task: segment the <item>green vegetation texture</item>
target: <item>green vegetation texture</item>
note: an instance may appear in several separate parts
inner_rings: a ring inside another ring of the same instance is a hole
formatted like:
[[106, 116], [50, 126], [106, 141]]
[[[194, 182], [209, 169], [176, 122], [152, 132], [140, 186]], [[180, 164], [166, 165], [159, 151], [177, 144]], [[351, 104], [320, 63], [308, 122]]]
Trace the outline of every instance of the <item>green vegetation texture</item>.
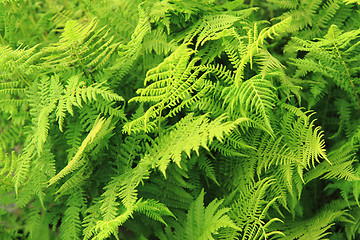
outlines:
[[39, 240], [113, 239], [138, 240], [267, 240], [353, 240], [360, 239], [360, 99], [360, 0], [55, 0], [0, 0], [0, 240], [22, 239]]

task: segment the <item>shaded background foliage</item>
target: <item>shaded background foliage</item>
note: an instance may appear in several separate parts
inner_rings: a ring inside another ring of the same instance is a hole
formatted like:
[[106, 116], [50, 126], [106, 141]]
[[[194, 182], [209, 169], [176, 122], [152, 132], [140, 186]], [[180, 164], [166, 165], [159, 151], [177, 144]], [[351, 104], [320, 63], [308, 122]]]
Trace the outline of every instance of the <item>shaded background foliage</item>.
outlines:
[[77, 1], [55, 0], [40, 1], [24, 0], [1, 0], [0, 8], [0, 239], [293, 239], [359, 239], [359, 213], [360, 177], [358, 156], [360, 136], [359, 111], [360, 12], [358, 0], [269, 0], [265, 1], [185, 0], [113, 0]]

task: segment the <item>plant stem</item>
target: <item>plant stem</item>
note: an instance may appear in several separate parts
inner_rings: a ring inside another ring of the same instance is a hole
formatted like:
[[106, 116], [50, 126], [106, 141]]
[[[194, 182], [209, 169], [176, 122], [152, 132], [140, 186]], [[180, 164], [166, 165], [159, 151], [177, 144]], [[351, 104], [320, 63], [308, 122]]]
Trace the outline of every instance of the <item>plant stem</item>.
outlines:
[[346, 74], [349, 78], [350, 83], [354, 91], [355, 97], [357, 101], [359, 108], [360, 110], [360, 100], [355, 87], [350, 75], [350, 74], [345, 62], [342, 57], [340, 53], [338, 48], [337, 47], [336, 43], [333, 43], [337, 53], [339, 56], [344, 67], [345, 68]]

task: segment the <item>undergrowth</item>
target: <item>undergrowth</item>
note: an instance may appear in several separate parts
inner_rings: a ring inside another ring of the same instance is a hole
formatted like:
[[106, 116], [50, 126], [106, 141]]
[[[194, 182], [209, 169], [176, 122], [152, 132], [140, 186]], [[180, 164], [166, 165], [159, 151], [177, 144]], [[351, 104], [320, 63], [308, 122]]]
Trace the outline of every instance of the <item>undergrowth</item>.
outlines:
[[30, 0], [0, 0], [0, 239], [64, 239], [121, 239], [198, 240], [221, 239], [351, 240], [360, 239], [360, 168], [359, 161], [360, 131], [360, 13], [358, 0], [195, 0], [73, 0], [34, 1]]

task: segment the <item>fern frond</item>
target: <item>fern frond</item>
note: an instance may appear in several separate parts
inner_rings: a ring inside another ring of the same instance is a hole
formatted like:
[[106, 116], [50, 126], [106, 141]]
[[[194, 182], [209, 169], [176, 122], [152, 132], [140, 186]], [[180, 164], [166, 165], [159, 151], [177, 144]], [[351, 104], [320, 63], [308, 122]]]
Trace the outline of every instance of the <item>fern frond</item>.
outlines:
[[136, 187], [139, 185], [142, 180], [148, 178], [150, 167], [157, 168], [166, 176], [166, 170], [171, 160], [181, 168], [181, 156], [182, 152], [186, 153], [189, 157], [192, 151], [198, 152], [200, 147], [207, 149], [209, 144], [216, 138], [220, 141], [234, 129], [240, 123], [247, 121], [247, 118], [241, 118], [235, 121], [224, 122], [227, 116], [221, 116], [210, 122], [206, 117], [206, 115], [195, 117], [191, 114], [183, 118], [169, 134], [160, 138], [154, 147], [150, 149], [149, 153], [143, 157], [135, 168], [124, 175], [125, 178], [129, 179], [127, 182], [122, 184], [120, 196], [125, 207], [130, 208], [135, 202], [137, 195]]
[[29, 145], [24, 148], [24, 150], [22, 154], [21, 154], [17, 160], [16, 167], [13, 179], [16, 194], [18, 194], [18, 190], [21, 185], [25, 182], [28, 176], [30, 168], [31, 161], [34, 156], [36, 150], [35, 149], [34, 145]]
[[[215, 137], [220, 141], [234, 129], [236, 125], [248, 120], [245, 118], [239, 119], [233, 122], [223, 122], [226, 118], [226, 116], [221, 116], [209, 123], [205, 115], [195, 118], [190, 114], [182, 120], [170, 134], [165, 138], [164, 136], [157, 145], [162, 148], [161, 155], [159, 155], [154, 159], [157, 159], [156, 164], [161, 172], [166, 175], [165, 171], [171, 160], [180, 167], [181, 156], [181, 152], [185, 152], [189, 157], [192, 150], [198, 153], [200, 146], [208, 150], [208, 145], [212, 142]], [[184, 132], [184, 126], [186, 126], [186, 131]]]
[[294, 9], [298, 7], [299, 1], [297, 0], [285, 0], [287, 1], [281, 0], [267, 0], [267, 2], [269, 2], [280, 8], [290, 9]]
[[321, 177], [327, 179], [344, 179], [348, 181], [356, 181], [360, 180], [358, 175], [354, 168], [353, 163], [357, 160], [353, 158], [354, 156], [354, 151], [351, 147], [344, 145], [346, 146], [341, 147], [330, 152], [328, 155], [329, 162], [323, 162], [321, 163], [313, 169], [308, 172], [305, 177], [306, 183], [316, 178]]
[[346, 204], [343, 203], [343, 201], [336, 201], [327, 205], [318, 213], [313, 217], [309, 219], [294, 221], [288, 221], [280, 228], [285, 235], [285, 237], [279, 239], [294, 240], [296, 239], [301, 240], [310, 239], [319, 240], [332, 233], [328, 231], [335, 221], [351, 221], [351, 217], [346, 212]]
[[[62, 184], [62, 186], [54, 193], [58, 195], [57, 196], [55, 199], [55, 201], [62, 197], [62, 196], [71, 194], [74, 188], [80, 188], [85, 184], [87, 179], [90, 177], [91, 173], [91, 171], [89, 171], [88, 166], [84, 165], [74, 174]], [[53, 177], [55, 174], [52, 176]]]
[[257, 41], [258, 45], [259, 43], [263, 44], [266, 38], [268, 38], [272, 39], [273, 37], [273, 35], [278, 35], [278, 34], [287, 32], [289, 27], [293, 21], [294, 20], [290, 17], [288, 17], [270, 27], [262, 29], [256, 41]]
[[81, 225], [81, 209], [85, 203], [81, 191], [77, 191], [72, 194], [68, 199], [67, 204], [68, 208], [65, 212], [63, 220], [60, 226], [61, 233], [62, 239], [66, 240], [75, 239], [80, 239]]
[[36, 239], [37, 235], [38, 235], [41, 219], [41, 212], [36, 208], [38, 207], [33, 207], [33, 208], [30, 212], [28, 218], [29, 216], [29, 226], [27, 226], [29, 230], [29, 239]]
[[[266, 193], [271, 185], [274, 184], [274, 180], [266, 178], [253, 184], [248, 185], [243, 187], [240, 187], [239, 192], [239, 196], [235, 202], [230, 206], [232, 210], [229, 214], [229, 217], [233, 220], [237, 227], [238, 232], [238, 236], [245, 240], [248, 239], [265, 239], [269, 236], [274, 235], [285, 235], [278, 231], [269, 231], [268, 229], [270, 225], [274, 222], [282, 220], [275, 218], [271, 219], [267, 222], [265, 222], [265, 218], [268, 210], [276, 201], [278, 197], [269, 200], [265, 200], [266, 198]], [[232, 232], [225, 233], [225, 236], [222, 236], [222, 239], [229, 239], [227, 235]]]
[[52, 71], [60, 71], [70, 67], [78, 66], [86, 73], [90, 71], [97, 70], [105, 65], [110, 57], [119, 46], [119, 43], [113, 43], [113, 37], [108, 38], [109, 31], [105, 31], [105, 26], [99, 30], [96, 29], [98, 22], [94, 18], [88, 25], [83, 25], [73, 20], [66, 21], [64, 31], [60, 37], [59, 42], [51, 45], [42, 49], [43, 58], [43, 67], [51, 70]]
[[150, 199], [146, 200], [139, 199], [131, 208], [125, 210], [119, 215], [115, 218], [107, 221], [98, 221], [94, 227], [93, 233], [94, 232], [96, 236], [92, 239], [96, 239], [100, 240], [108, 238], [111, 235], [115, 235], [117, 238], [117, 231], [119, 226], [120, 226], [127, 220], [131, 217], [134, 212], [144, 213], [147, 216], [155, 220], [165, 223], [162, 216], [173, 216], [169, 209], [165, 205], [158, 202]]
[[[243, 56], [239, 56], [238, 50], [242, 51], [242, 45], [243, 45], [242, 41], [238, 41], [238, 39], [234, 38], [231, 42], [225, 38], [224, 37], [222, 45], [223, 44], [225, 48], [225, 51], [233, 67], [233, 68], [237, 69], [239, 67], [241, 60], [239, 59]], [[238, 44], [240, 46], [235, 46]]]
[[234, 76], [233, 72], [232, 71], [227, 69], [224, 65], [217, 64], [217, 65], [208, 64], [206, 65], [201, 65], [200, 67], [204, 72], [206, 71], [214, 75], [217, 79], [222, 81], [227, 84], [233, 82]]
[[66, 175], [72, 172], [84, 164], [85, 159], [83, 159], [83, 154], [87, 145], [91, 143], [99, 132], [106, 119], [102, 118], [98, 118], [95, 122], [93, 127], [92, 129], [87, 136], [83, 141], [75, 155], [67, 165], [67, 166], [60, 171], [56, 176], [52, 177], [49, 181], [49, 186], [53, 184], [62, 178]]
[[319, 16], [315, 19], [314, 24], [320, 28], [326, 28], [327, 23], [333, 18], [340, 7], [340, 1], [334, 0], [325, 3], [321, 10], [319, 12]]
[[46, 142], [50, 126], [50, 114], [55, 110], [58, 99], [59, 92], [58, 85], [54, 82], [59, 81], [54, 76], [49, 79], [48, 77], [43, 77], [39, 82], [35, 82], [32, 87], [28, 91], [28, 96], [30, 99], [29, 104], [31, 108], [30, 113], [32, 116], [33, 127], [32, 144], [35, 144], [39, 155], [40, 154], [45, 143]]
[[205, 240], [210, 239], [216, 239], [214, 238], [217, 234], [219, 229], [224, 228], [232, 228], [237, 230], [238, 228], [230, 218], [227, 214], [230, 210], [230, 208], [220, 208], [221, 203], [222, 205], [223, 200], [219, 200], [215, 199], [205, 207], [204, 204], [204, 190], [202, 190], [200, 194], [196, 200], [192, 203], [190, 207], [184, 223], [176, 228], [175, 229], [174, 233], [170, 232], [166, 232], [166, 239], [173, 239], [177, 240], [184, 239], [188, 240], [193, 239]]
[[113, 219], [117, 216], [119, 209], [119, 207], [120, 203], [116, 201], [121, 183], [122, 178], [120, 177], [116, 177], [104, 188], [106, 189], [102, 196], [100, 211], [105, 222]]
[[257, 58], [256, 61], [260, 66], [259, 68], [262, 78], [264, 78], [270, 71], [271, 70], [280, 69], [284, 69], [285, 67], [286, 66], [282, 65], [280, 61], [274, 57], [266, 50], [261, 48], [257, 54], [256, 55]]
[[30, 86], [30, 82], [27, 81], [27, 78], [32, 76], [35, 71], [35, 63], [39, 56], [36, 54], [37, 46], [27, 49], [20, 46], [14, 50], [7, 46], [0, 45], [0, 80], [4, 80], [11, 79], [12, 81], [16, 80], [26, 86]]
[[145, 156], [139, 163], [137, 166], [130, 171], [128, 171], [122, 175], [123, 179], [127, 179], [127, 181], [122, 183], [119, 192], [119, 196], [122, 202], [126, 209], [132, 209], [137, 199], [137, 189], [136, 189], [140, 183], [144, 180], [149, 178], [150, 171], [151, 165], [151, 159], [149, 159], [149, 156]]
[[136, 212], [142, 213], [149, 217], [150, 218], [160, 222], [166, 225], [166, 223], [163, 218], [162, 216], [170, 216], [174, 217], [174, 216], [167, 207], [167, 206], [155, 200], [151, 199], [144, 200], [140, 199], [136, 205]]
[[224, 89], [223, 94], [224, 101], [223, 106], [227, 106], [232, 114], [235, 110], [239, 111], [242, 115], [247, 117], [247, 113], [252, 112], [258, 114], [261, 118], [267, 130], [271, 134], [272, 130], [270, 122], [269, 111], [274, 107], [275, 99], [274, 88], [271, 82], [265, 79], [261, 79], [261, 76], [257, 75], [252, 78], [242, 83], [241, 83], [239, 87], [235, 86], [231, 86]]
[[167, 176], [166, 180], [161, 174], [152, 175], [148, 182], [143, 186], [139, 186], [139, 196], [149, 199], [155, 199], [162, 203], [166, 204], [166, 205], [174, 214], [179, 219], [185, 216], [185, 212], [189, 207], [193, 200], [193, 196], [191, 195], [190, 191], [194, 190], [194, 186], [188, 181], [190, 177], [188, 173], [184, 169], [180, 169], [177, 165], [169, 165], [167, 172]]
[[[44, 146], [43, 153], [32, 161], [32, 169], [36, 169], [36, 171], [31, 171], [29, 175], [29, 180], [27, 181], [35, 185], [32, 188], [33, 193], [39, 198], [42, 207], [45, 209], [44, 199], [46, 195], [46, 186], [48, 179], [54, 176], [56, 171], [55, 168], [55, 157], [51, 150], [52, 145], [48, 143]], [[25, 183], [28, 184], [30, 183]]]
[[210, 160], [211, 159], [209, 159], [205, 157], [199, 157], [197, 160], [198, 163], [200, 168], [201, 169], [205, 171], [205, 176], [206, 176], [216, 183], [218, 186], [219, 184], [216, 178], [214, 167]]
[[299, 69], [296, 75], [302, 77], [312, 72], [320, 74], [323, 76], [329, 78], [320, 78], [325, 82], [332, 81], [340, 88], [347, 93], [349, 98], [358, 105], [360, 105], [360, 101], [356, 91], [351, 70], [349, 70], [353, 65], [352, 58], [348, 58], [346, 55], [353, 51], [358, 51], [358, 44], [350, 44], [350, 42], [358, 40], [360, 32], [359, 30], [354, 30], [343, 33], [336, 25], [331, 25], [326, 35], [315, 43], [294, 38], [294, 43], [289, 45], [289, 50], [294, 49], [302, 51], [307, 51], [309, 52], [304, 59], [294, 59], [293, 62]]
[[155, 30], [151, 32], [150, 32], [144, 40], [143, 46], [145, 53], [149, 53], [153, 52], [158, 55], [165, 55], [165, 57], [168, 53], [173, 52], [176, 50], [177, 46], [173, 41], [168, 42], [168, 38], [167, 36], [163, 31], [159, 30]]
[[95, 232], [95, 237], [91, 239], [98, 240], [102, 240], [106, 239], [111, 236], [109, 235], [113, 235], [117, 236], [118, 228], [120, 226], [127, 220], [131, 217], [133, 212], [133, 208], [131, 209], [127, 209], [121, 213], [118, 217], [109, 221], [98, 221], [93, 231]]
[[[87, 87], [83, 81], [80, 81], [79, 76], [75, 75], [69, 79], [65, 90], [59, 89], [62, 93], [59, 98], [58, 104], [56, 110], [56, 117], [58, 121], [60, 130], [63, 130], [63, 124], [67, 111], [72, 115], [74, 115], [73, 105], [79, 108], [83, 108], [83, 103], [87, 103], [94, 102], [96, 107], [97, 105], [101, 110], [105, 110], [101, 113], [105, 114], [108, 113], [111, 115], [113, 114], [124, 118], [124, 116], [118, 109], [110, 107], [117, 101], [123, 101], [124, 99], [120, 96], [111, 91], [108, 86], [105, 85], [105, 82], [98, 84], [96, 83]], [[101, 100], [99, 101], [98, 97], [100, 97], [108, 104], [107, 108], [102, 106], [106, 103], [101, 103]]]
[[20, 126], [13, 124], [1, 129], [0, 142], [0, 149], [2, 149], [6, 152], [14, 146], [19, 142], [21, 141], [22, 133], [21, 124]]
[[100, 205], [97, 200], [95, 203], [96, 204], [91, 205], [86, 211], [86, 213], [89, 215], [84, 216], [83, 223], [84, 230], [83, 228], [83, 230], [84, 240], [88, 240], [93, 237], [96, 232], [96, 226], [97, 222], [101, 220], [101, 215], [99, 209], [100, 209]]
[[360, 5], [360, 1], [358, 0], [343, 0], [343, 2], [345, 2], [347, 4], [351, 4], [356, 3]]
[[[143, 123], [143, 129], [148, 132], [147, 124], [149, 120], [161, 117], [163, 109], [172, 108], [181, 103], [178, 107], [173, 109], [166, 117], [170, 117], [177, 113], [182, 108], [190, 104], [201, 96], [201, 94], [208, 89], [203, 87], [204, 83], [204, 79], [207, 73], [203, 73], [200, 68], [196, 67], [195, 65], [198, 59], [189, 60], [194, 51], [190, 49], [185, 45], [181, 45], [176, 51], [167, 58], [157, 67], [148, 71], [144, 84], [152, 82], [148, 87], [137, 91], [142, 96], [135, 97], [130, 100], [130, 102], [155, 102], [155, 105], [151, 106], [142, 117], [125, 124], [124, 130], [130, 133], [133, 131], [140, 131]], [[192, 96], [191, 95], [197, 92], [198, 90], [198, 95]], [[137, 128], [132, 130], [133, 126]]]
[[15, 170], [16, 165], [18, 160], [18, 157], [17, 155], [13, 150], [10, 157], [9, 154], [4, 154], [2, 149], [0, 147], [0, 154], [1, 162], [3, 163], [0, 175], [5, 175], [5, 178], [9, 178], [13, 173]]
[[190, 42], [197, 34], [197, 42], [195, 48], [196, 49], [201, 46], [206, 42], [210, 40], [215, 40], [221, 38], [219, 37], [224, 37], [230, 34], [228, 30], [235, 23], [241, 19], [236, 16], [231, 15], [227, 15], [214, 15], [206, 16], [201, 20], [200, 20], [199, 24], [194, 26], [196, 30], [185, 38], [185, 42]]
[[132, 35], [131, 34], [131, 39], [129, 43], [125, 47], [125, 51], [119, 53], [119, 55], [116, 60], [116, 64], [115, 64], [109, 68], [110, 71], [117, 72], [119, 78], [123, 78], [128, 72], [133, 64], [140, 54], [142, 45], [144, 38], [151, 30], [150, 22], [149, 21], [149, 17], [141, 5], [138, 5], [139, 16], [139, 20], [137, 25]]

